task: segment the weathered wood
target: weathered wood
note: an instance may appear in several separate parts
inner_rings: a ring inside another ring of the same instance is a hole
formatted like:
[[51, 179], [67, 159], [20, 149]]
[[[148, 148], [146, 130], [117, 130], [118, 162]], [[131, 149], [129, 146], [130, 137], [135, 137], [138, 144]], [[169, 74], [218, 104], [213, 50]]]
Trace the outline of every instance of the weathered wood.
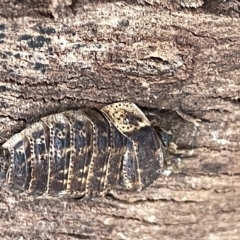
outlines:
[[[125, 194], [81, 201], [57, 199], [32, 199], [14, 196], [2, 190], [0, 196], [0, 237], [7, 239], [100, 239], [239, 239], [240, 233], [238, 221], [240, 217], [239, 156], [240, 152], [239, 65], [240, 34], [239, 1], [162, 1], [155, 0], [146, 2], [140, 1], [111, 2], [87, 1], [60, 1], [60, 5], [54, 1], [50, 5], [45, 1], [0, 2], [0, 142], [2, 143], [12, 135], [43, 116], [64, 110], [96, 105], [101, 106], [115, 101], [126, 100], [135, 102], [147, 112], [154, 113], [166, 130], [171, 130], [174, 136], [174, 140], [181, 148], [194, 150], [195, 156], [184, 159], [181, 171], [166, 178], [161, 178], [145, 191], [135, 194]], [[190, 116], [201, 120], [197, 126], [181, 118], [175, 111], [180, 111]], [[188, 2], [195, 4], [197, 8], [183, 8]]]

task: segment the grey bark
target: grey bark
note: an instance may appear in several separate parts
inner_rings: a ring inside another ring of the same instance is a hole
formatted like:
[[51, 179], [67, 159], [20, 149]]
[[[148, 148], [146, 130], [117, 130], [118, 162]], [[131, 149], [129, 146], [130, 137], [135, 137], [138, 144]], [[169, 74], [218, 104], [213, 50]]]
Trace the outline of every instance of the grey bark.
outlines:
[[[238, 1], [153, 1], [110, 1], [54, 1], [50, 3], [43, 1], [0, 1], [0, 143], [43, 116], [68, 109], [75, 109], [84, 106], [100, 106], [113, 102], [125, 100], [137, 103], [146, 113], [150, 112], [154, 113], [162, 127], [172, 132], [176, 143], [183, 149], [194, 150], [194, 156], [184, 159], [181, 171], [166, 178], [161, 178], [143, 192], [132, 194], [122, 194], [119, 200], [112, 197], [87, 199], [82, 201], [65, 199], [37, 199], [12, 195], [2, 189], [0, 196], [0, 236], [5, 239], [176, 239], [238, 239], [240, 235], [239, 224], [240, 213], [239, 162], [240, 121], [239, 100], [240, 96], [239, 77], [240, 22]], [[185, 118], [200, 119], [198, 126], [178, 116], [177, 111], [185, 114]]]

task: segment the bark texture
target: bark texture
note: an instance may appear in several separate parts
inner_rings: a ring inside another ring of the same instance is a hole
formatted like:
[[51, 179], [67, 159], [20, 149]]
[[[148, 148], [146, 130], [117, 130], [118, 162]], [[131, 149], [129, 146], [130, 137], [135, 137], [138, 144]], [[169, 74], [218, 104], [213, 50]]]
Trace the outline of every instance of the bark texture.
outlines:
[[[125, 100], [136, 102], [149, 116], [158, 119], [164, 129], [171, 131], [178, 146], [184, 149], [193, 149], [195, 155], [183, 160], [183, 166], [180, 172], [158, 180], [150, 187], [141, 193], [123, 194], [117, 199], [113, 197], [87, 199], [82, 201], [65, 199], [36, 199], [13, 195], [2, 189], [0, 193], [0, 236], [4, 239], [222, 239], [239, 239], [240, 233], [240, 178], [240, 111], [239, 107], [240, 91], [240, 4], [238, 0], [220, 1], [181, 0], [115, 1], [68, 1], [54, 0], [50, 3], [45, 1], [6, 1], [0, 0], [0, 143], [43, 116], [65, 110], [79, 108], [85, 106], [101, 106], [108, 103]], [[190, 118], [202, 120], [197, 124], [185, 120]]]

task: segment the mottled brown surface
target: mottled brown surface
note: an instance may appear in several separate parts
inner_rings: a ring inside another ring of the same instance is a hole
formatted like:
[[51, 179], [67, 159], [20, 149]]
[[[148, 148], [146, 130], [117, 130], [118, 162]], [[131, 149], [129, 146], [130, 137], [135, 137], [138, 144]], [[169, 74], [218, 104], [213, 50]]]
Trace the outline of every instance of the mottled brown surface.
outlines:
[[[53, 199], [32, 199], [12, 196], [2, 190], [0, 197], [0, 237], [6, 239], [76, 239], [239, 239], [240, 233], [239, 223], [240, 217], [240, 178], [239, 150], [240, 134], [239, 127], [240, 69], [240, 39], [239, 0], [221, 1], [206, 1], [199, 7], [183, 8], [180, 0], [118, 1], [56, 1], [46, 2], [45, 1], [0, 1], [0, 143], [42, 116], [67, 109], [75, 109], [84, 106], [102, 105], [116, 101], [125, 100], [132, 101], [143, 107], [152, 108], [160, 120], [164, 128], [172, 131], [179, 146], [186, 149], [194, 149], [196, 156], [184, 159], [182, 171], [165, 179], [160, 179], [145, 191], [138, 194], [120, 195], [121, 201], [111, 197], [84, 201]], [[198, 126], [184, 120], [174, 111], [179, 111], [201, 120]], [[203, 1], [184, 1], [198, 4]], [[57, 2], [61, 3], [59, 9]]]

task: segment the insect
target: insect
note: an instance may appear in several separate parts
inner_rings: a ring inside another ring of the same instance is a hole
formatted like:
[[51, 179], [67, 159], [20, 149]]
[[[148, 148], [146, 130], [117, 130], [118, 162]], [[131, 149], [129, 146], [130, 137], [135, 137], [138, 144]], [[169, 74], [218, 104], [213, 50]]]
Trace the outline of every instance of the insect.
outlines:
[[24, 192], [35, 195], [60, 195], [78, 197], [93, 195], [104, 195], [114, 188], [124, 191], [140, 191], [155, 181], [161, 174], [164, 164], [165, 159], [168, 155], [169, 149], [171, 142], [172, 136], [154, 127], [144, 114], [134, 103], [128, 102], [118, 102], [106, 106], [101, 109], [80, 109], [76, 111], [68, 111], [47, 116], [16, 134], [3, 144], [2, 147], [4, 154], [1, 158], [1, 178], [4, 178], [4, 186], [15, 192]]

